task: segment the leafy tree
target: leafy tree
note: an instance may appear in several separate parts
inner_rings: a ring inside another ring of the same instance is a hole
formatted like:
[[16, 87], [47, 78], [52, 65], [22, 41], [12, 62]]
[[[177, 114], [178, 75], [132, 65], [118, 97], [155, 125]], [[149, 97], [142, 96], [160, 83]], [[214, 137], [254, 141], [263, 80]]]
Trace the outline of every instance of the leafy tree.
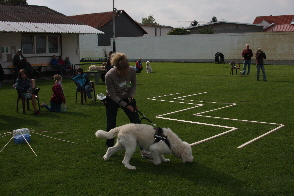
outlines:
[[191, 24], [191, 26], [197, 26], [199, 24], [198, 21], [194, 20]]
[[168, 35], [185, 35], [190, 34], [190, 31], [186, 30], [182, 28], [175, 28], [169, 32]]
[[28, 5], [27, 1], [25, 0], [0, 0], [0, 3], [11, 4], [24, 5]]
[[213, 15], [211, 22], [217, 22], [218, 21], [216, 17], [214, 16]]
[[198, 31], [200, 35], [201, 34], [214, 34], [214, 31], [212, 26], [206, 26], [204, 27]]
[[153, 16], [151, 15], [150, 15], [146, 18], [142, 18], [142, 24], [148, 25], [146, 24], [152, 24], [159, 25], [158, 22], [157, 24]]

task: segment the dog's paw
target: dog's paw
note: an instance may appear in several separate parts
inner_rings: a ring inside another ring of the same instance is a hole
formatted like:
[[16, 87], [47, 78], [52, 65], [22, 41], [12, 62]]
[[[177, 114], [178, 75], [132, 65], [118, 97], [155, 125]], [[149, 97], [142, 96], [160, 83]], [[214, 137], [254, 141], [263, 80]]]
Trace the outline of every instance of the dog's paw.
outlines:
[[171, 160], [169, 159], [166, 159], [162, 160], [162, 162], [169, 162]]
[[108, 158], [105, 154], [103, 157], [103, 158], [105, 161], [109, 160], [109, 156]]
[[136, 170], [136, 167], [135, 166], [134, 166], [129, 165], [124, 167], [128, 167], [126, 168], [130, 169]]

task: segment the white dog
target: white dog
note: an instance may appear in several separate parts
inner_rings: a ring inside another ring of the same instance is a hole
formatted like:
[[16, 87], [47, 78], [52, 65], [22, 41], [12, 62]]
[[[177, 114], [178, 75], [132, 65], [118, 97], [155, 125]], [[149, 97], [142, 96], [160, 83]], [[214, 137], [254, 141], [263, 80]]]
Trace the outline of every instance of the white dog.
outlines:
[[153, 73], [152, 68], [149, 61], [146, 61], [146, 72], [148, 73], [152, 73], [152, 71]]
[[150, 125], [142, 124], [127, 124], [122, 126], [114, 128], [108, 132], [102, 130], [98, 130], [95, 134], [97, 138], [112, 139], [117, 135], [118, 137], [115, 146], [109, 148], [104, 156], [103, 155], [104, 160], [108, 160], [114, 153], [118, 151], [125, 150], [125, 156], [122, 162], [128, 169], [136, 169], [136, 167], [129, 164], [131, 157], [136, 149], [137, 145], [147, 151], [151, 152], [154, 164], [158, 165], [162, 162], [167, 162], [170, 160], [164, 158], [163, 154], [169, 154], [173, 153], [176, 157], [180, 158], [184, 162], [192, 162], [194, 158], [192, 155], [192, 150], [190, 146], [187, 142], [183, 142], [171, 129], [167, 128], [154, 128]]
[[91, 65], [90, 67], [89, 65], [89, 70], [87, 71], [102, 71], [106, 69], [104, 68], [106, 67], [102, 66]]

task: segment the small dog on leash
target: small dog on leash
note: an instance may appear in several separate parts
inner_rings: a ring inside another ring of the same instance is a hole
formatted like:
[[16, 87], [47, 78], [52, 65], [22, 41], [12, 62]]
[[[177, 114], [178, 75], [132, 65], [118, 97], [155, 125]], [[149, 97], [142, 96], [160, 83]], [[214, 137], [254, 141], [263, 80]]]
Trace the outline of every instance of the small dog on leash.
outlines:
[[153, 73], [152, 68], [149, 61], [146, 61], [146, 72], [148, 73], [152, 73], [152, 71]]
[[108, 133], [102, 130], [98, 130], [95, 134], [97, 138], [111, 139], [116, 136], [118, 137], [115, 146], [109, 148], [104, 156], [103, 155], [104, 160], [108, 160], [115, 152], [125, 150], [125, 156], [122, 162], [128, 169], [136, 169], [136, 167], [129, 164], [131, 158], [136, 149], [137, 145], [143, 149], [150, 152], [152, 156], [153, 160], [152, 160], [155, 165], [159, 165], [162, 162], [167, 162], [170, 160], [164, 158], [163, 154], [173, 154], [184, 162], [193, 162], [194, 157], [192, 155], [192, 151], [191, 147], [187, 142], [183, 142], [171, 129], [167, 128], [154, 128], [153, 126], [144, 124], [127, 124], [122, 126], [111, 129]]

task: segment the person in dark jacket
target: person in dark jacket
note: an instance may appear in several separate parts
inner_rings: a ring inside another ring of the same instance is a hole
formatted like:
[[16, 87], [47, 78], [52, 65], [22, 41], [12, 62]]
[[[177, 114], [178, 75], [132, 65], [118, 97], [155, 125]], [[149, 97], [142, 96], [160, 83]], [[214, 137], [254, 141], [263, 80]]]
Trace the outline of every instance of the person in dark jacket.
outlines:
[[37, 110], [36, 103], [36, 94], [33, 94], [33, 89], [31, 84], [31, 80], [28, 78], [27, 73], [24, 69], [21, 69], [18, 74], [18, 77], [15, 84], [13, 85], [16, 90], [18, 91], [20, 97], [21, 96], [25, 99], [30, 99], [32, 100], [32, 104], [34, 109], [34, 113], [37, 115], [41, 114], [40, 111]]
[[24, 57], [22, 53], [21, 49], [18, 49], [18, 53], [16, 54], [15, 55], [13, 59], [13, 62], [15, 74], [16, 76], [18, 75], [20, 70], [24, 68], [24, 60], [23, 62]]
[[266, 76], [264, 65], [264, 63], [263, 59], [266, 59], [266, 55], [259, 47], [255, 55], [256, 59], [257, 75], [257, 81], [259, 81], [260, 70], [262, 70], [263, 76], [263, 81], [267, 81]]

